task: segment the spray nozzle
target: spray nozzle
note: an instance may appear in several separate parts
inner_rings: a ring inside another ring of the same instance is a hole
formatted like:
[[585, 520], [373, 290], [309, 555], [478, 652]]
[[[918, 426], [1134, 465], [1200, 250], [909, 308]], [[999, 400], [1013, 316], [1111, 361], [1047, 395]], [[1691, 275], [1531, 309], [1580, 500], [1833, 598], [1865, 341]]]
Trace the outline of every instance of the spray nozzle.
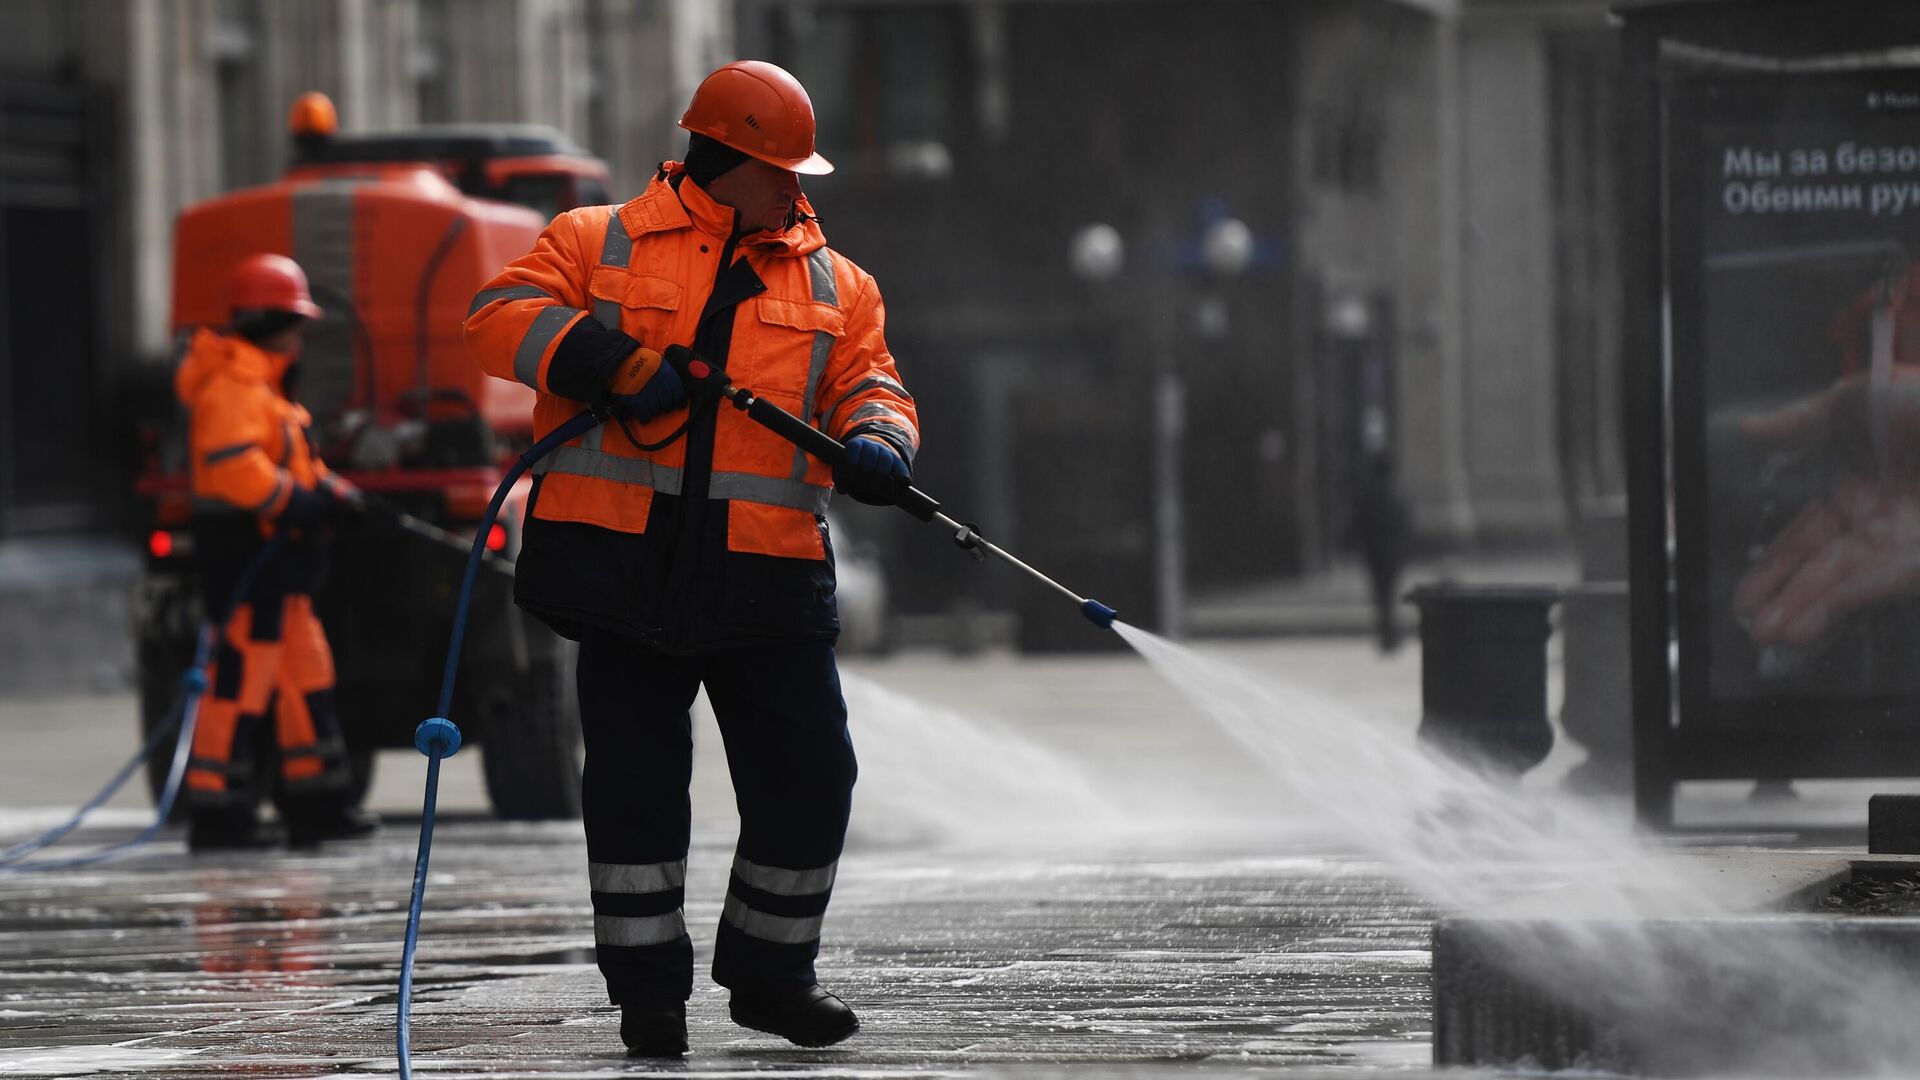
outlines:
[[1104, 629], [1111, 629], [1117, 615], [1116, 610], [1095, 600], [1089, 599], [1082, 602], [1081, 609], [1083, 615], [1098, 626]]

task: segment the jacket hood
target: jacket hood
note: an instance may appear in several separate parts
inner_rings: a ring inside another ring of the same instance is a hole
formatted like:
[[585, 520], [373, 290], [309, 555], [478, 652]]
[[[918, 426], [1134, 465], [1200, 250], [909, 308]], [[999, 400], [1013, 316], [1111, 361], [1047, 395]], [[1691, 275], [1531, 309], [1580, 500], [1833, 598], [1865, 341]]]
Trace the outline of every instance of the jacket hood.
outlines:
[[[656, 189], [660, 189], [678, 205], [686, 224], [719, 237], [731, 236], [736, 211], [717, 202], [698, 184], [686, 176], [684, 163], [670, 161], [663, 164], [643, 198], [656, 195]], [[810, 202], [804, 192], [796, 202], [798, 218], [795, 224], [781, 231], [764, 230], [741, 237], [738, 244], [777, 256], [804, 256], [825, 246], [826, 242]]]
[[175, 375], [176, 394], [182, 402], [190, 406], [196, 402], [212, 379], [223, 376], [240, 382], [266, 384], [277, 388], [291, 360], [291, 356], [266, 352], [239, 337], [204, 327], [196, 330], [188, 345], [185, 357]]

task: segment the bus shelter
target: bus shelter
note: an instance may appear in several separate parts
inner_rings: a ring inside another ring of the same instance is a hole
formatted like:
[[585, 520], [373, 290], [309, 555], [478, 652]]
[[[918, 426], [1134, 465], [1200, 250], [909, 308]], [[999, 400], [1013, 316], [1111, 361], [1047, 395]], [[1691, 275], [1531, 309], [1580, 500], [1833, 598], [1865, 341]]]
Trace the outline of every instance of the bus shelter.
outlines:
[[1672, 827], [1675, 785], [1686, 780], [1920, 776], [1920, 267], [1920, 5], [1903, 0], [1695, 0], [1618, 6], [1626, 50], [1625, 351], [1636, 810], [1644, 824]]

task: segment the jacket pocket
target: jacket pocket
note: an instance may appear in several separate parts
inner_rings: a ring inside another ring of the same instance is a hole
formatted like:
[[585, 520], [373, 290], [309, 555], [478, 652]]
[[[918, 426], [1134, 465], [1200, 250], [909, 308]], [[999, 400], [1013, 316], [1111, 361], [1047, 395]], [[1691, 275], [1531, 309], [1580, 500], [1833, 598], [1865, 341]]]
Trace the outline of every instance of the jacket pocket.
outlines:
[[634, 273], [618, 267], [598, 266], [593, 271], [589, 280], [588, 292], [592, 300], [590, 314], [607, 324], [607, 316], [617, 312], [617, 328], [652, 348], [664, 348], [671, 318], [681, 308], [682, 286], [673, 280], [652, 275]]
[[755, 302], [755, 320], [748, 335], [739, 333], [743, 327], [737, 322], [727, 366], [737, 381], [745, 381], [758, 392], [787, 391], [797, 396], [802, 395], [817, 348], [829, 350], [845, 332], [845, 315], [836, 307], [815, 302], [784, 299], [762, 295]]

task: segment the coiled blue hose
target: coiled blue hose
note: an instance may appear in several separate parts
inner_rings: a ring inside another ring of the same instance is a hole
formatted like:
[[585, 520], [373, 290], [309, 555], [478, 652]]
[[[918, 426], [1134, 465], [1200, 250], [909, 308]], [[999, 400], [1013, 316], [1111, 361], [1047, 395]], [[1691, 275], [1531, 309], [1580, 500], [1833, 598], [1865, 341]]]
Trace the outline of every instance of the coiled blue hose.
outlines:
[[[156, 727], [140, 750], [94, 795], [64, 822], [35, 837], [0, 852], [0, 873], [75, 868], [99, 863], [149, 842], [166, 824], [183, 783], [193, 739], [198, 701], [207, 688], [206, 670], [221, 629], [231, 612], [241, 603], [257, 575], [283, 544], [277, 537], [262, 545], [243, 569], [226, 609], [202, 620], [192, 667], [183, 675], [179, 707], [169, 719]], [[133, 837], [80, 856], [23, 862], [24, 857], [55, 843], [79, 827], [88, 815], [108, 801], [145, 762], [175, 727], [179, 728], [166, 782], [156, 804], [155, 820]]]
[[533, 445], [517, 459], [501, 481], [477, 527], [462, 578], [443, 675], [437, 714], [421, 723], [415, 732], [415, 745], [428, 759], [420, 834], [403, 949], [397, 1011], [396, 1047], [401, 1080], [411, 1080], [410, 1045], [410, 1012], [413, 972], [437, 806], [437, 791], [441, 761], [458, 751], [461, 743], [460, 729], [447, 716], [451, 709], [459, 657], [466, 629], [472, 591], [485, 551], [486, 539], [510, 490], [524, 472], [548, 453], [583, 433], [599, 422], [590, 409], [573, 417]]

